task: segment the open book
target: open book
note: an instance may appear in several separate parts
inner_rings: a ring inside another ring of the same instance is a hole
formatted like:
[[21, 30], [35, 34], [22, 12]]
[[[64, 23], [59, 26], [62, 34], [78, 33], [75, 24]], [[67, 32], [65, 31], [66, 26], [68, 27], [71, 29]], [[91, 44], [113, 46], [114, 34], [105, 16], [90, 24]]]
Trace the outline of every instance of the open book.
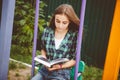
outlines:
[[69, 61], [69, 59], [65, 58], [56, 59], [51, 61], [49, 61], [42, 56], [43, 55], [39, 55], [35, 57], [34, 60], [46, 66], [50, 67], [55, 64], [59, 64], [60, 63]]

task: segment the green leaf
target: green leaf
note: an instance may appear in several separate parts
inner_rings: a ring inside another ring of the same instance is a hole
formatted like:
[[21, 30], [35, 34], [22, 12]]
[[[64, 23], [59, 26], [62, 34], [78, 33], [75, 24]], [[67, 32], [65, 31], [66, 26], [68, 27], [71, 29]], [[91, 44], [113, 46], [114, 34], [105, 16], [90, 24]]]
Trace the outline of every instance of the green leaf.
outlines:
[[23, 26], [26, 22], [26, 20], [21, 20], [19, 21], [21, 26]]

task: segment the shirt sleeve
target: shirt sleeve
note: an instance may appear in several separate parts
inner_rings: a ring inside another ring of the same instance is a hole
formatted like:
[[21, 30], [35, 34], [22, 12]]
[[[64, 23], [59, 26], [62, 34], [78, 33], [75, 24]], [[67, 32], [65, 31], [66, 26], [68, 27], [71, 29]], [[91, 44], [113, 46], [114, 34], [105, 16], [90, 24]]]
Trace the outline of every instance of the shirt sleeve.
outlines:
[[72, 42], [71, 53], [71, 57], [70, 55], [71, 59], [75, 60], [76, 58], [76, 52], [77, 40], [77, 33], [76, 33], [72, 40], [73, 44]]
[[45, 45], [46, 45], [45, 39], [46, 29], [47, 28], [45, 28], [42, 34], [41, 39], [41, 44], [40, 45], [41, 49], [45, 50], [46, 51]]

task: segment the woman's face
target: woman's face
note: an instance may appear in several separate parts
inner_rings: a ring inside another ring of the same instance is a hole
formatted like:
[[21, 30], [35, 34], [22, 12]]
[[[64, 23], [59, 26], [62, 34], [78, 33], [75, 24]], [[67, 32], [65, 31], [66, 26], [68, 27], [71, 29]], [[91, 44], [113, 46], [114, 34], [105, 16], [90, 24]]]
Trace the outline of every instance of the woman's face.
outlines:
[[55, 22], [56, 30], [59, 31], [63, 31], [68, 30], [68, 26], [70, 22], [67, 16], [63, 14], [56, 14], [55, 17]]

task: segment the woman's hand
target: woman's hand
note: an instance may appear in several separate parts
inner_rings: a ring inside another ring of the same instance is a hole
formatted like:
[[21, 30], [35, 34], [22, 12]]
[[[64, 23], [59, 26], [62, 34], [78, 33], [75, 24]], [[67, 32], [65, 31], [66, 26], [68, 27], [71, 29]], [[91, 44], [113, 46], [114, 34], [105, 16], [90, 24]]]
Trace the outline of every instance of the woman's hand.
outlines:
[[53, 64], [52, 68], [47, 67], [48, 70], [51, 71], [61, 69], [60, 65], [58, 64], [54, 65]]

